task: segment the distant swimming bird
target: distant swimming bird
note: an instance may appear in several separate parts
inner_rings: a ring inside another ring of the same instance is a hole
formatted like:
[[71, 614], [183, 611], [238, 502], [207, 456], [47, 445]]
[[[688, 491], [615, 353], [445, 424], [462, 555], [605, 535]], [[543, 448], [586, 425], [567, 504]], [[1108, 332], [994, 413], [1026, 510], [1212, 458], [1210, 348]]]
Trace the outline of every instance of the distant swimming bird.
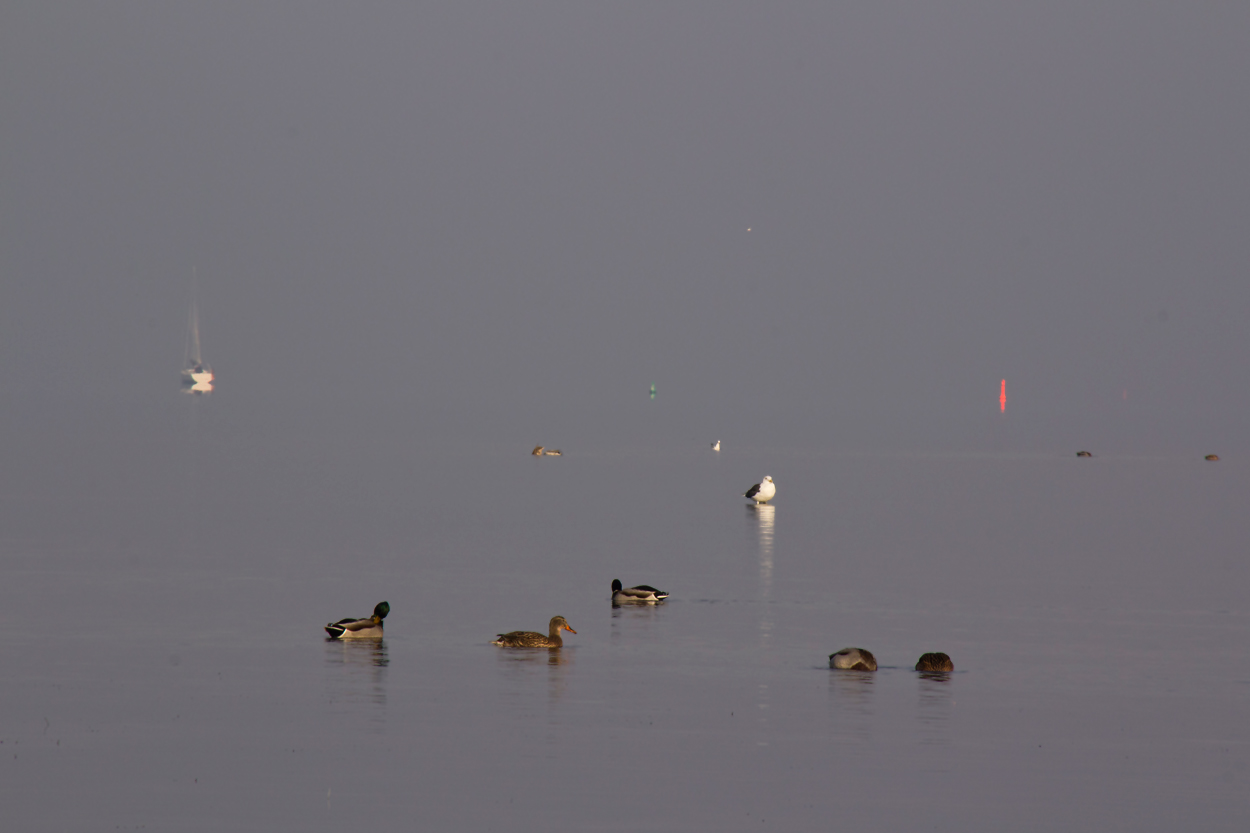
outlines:
[[624, 589], [619, 579], [613, 579], [612, 584], [612, 604], [643, 603], [652, 603], [661, 602], [671, 594], [647, 585], [640, 585]]
[[1219, 456], [1214, 454], [1209, 454], [1204, 457], [1205, 460], [1210, 461], [1219, 461]]
[[743, 495], [752, 499], [758, 504], [766, 503], [774, 497], [776, 493], [776, 488], [772, 477], [765, 475], [761, 482], [754, 485]]
[[926, 653], [921, 656], [915, 666], [915, 671], [930, 672], [949, 672], [954, 670], [953, 664], [950, 658], [947, 654], [940, 652]]
[[1083, 450], [1076, 452], [1076, 457], [1093, 457], [1092, 453], [1088, 451]]
[[721, 450], [721, 440], [717, 440], [711, 444], [712, 450], [717, 451]]
[[829, 656], [830, 667], [835, 669], [844, 670], [877, 671], [877, 663], [872, 653], [865, 649], [847, 647]]
[[543, 446], [540, 445], [535, 447], [531, 453], [534, 456], [562, 456], [562, 452], [557, 449], [548, 450]]
[[525, 648], [561, 648], [563, 643], [558, 631], [565, 630], [575, 634], [575, 630], [570, 627], [563, 616], [555, 616], [549, 622], [549, 635], [533, 632], [518, 631], [501, 634], [490, 643], [504, 647]]
[[375, 606], [373, 614], [370, 618], [358, 619], [347, 618], [326, 625], [325, 629], [331, 638], [353, 639], [358, 638], [378, 638], [383, 636], [383, 625], [382, 621], [389, 613], [390, 607], [388, 602], [384, 601]]

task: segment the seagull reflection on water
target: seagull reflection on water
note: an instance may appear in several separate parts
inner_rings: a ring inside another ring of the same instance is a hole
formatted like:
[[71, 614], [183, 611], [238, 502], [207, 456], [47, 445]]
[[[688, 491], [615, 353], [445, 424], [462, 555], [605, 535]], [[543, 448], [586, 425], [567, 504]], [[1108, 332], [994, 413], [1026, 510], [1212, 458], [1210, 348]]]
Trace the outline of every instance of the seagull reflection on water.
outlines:
[[748, 504], [744, 508], [757, 536], [761, 583], [766, 591], [771, 589], [774, 553], [774, 536], [776, 507], [768, 504]]
[[774, 532], [776, 507], [765, 504], [747, 504], [745, 508], [749, 527], [753, 527], [758, 550], [761, 607], [760, 636], [762, 643], [767, 643], [772, 627], [770, 612], [774, 558]]

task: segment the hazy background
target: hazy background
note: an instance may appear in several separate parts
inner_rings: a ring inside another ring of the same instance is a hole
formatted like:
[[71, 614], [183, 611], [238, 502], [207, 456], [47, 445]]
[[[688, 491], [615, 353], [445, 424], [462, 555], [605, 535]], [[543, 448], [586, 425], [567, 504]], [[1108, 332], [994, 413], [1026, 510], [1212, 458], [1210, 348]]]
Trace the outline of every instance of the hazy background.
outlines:
[[[803, 830], [818, 820], [882, 829], [1250, 829], [1250, 629], [1246, 444], [1250, 343], [1250, 3], [1076, 2], [613, 3], [0, 2], [0, 628], [0, 805], [21, 829], [348, 830], [423, 819], [440, 830]], [[177, 392], [193, 273], [214, 394], [196, 399]], [[495, 649], [487, 640], [502, 630], [538, 628], [559, 612], [579, 631], [555, 657]], [[323, 622], [368, 613], [384, 597], [393, 605], [383, 646], [326, 643]], [[613, 577], [673, 593], [661, 608], [613, 612], [606, 598]], [[829, 672], [826, 655], [849, 644], [877, 652], [879, 673]], [[921, 651], [949, 651], [958, 671], [940, 682], [911, 671]], [[756, 510], [738, 496], [764, 473], [778, 478], [777, 506]], [[560, 460], [528, 456], [537, 443], [565, 449]]]
[[[177, 382], [193, 268], [197, 270], [204, 350], [231, 405], [222, 428], [247, 437], [387, 432], [432, 444], [594, 445], [635, 440], [872, 449], [1016, 449], [1229, 454], [1243, 448], [1248, 374], [1250, 148], [1250, 7], [1239, 3], [1086, 2], [702, 3], [79, 3], [7, 1], [0, 8], [0, 421], [22, 444], [59, 442], [67, 434], [180, 432], [161, 404]], [[1007, 378], [1008, 415], [998, 415], [998, 385]]]

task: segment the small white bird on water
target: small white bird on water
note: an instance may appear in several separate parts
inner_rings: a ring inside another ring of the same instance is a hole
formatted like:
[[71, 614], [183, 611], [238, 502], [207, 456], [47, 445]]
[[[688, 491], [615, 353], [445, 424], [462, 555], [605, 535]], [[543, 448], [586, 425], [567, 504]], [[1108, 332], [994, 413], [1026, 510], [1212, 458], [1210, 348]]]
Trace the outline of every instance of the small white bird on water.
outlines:
[[711, 444], [712, 450], [716, 451], [720, 451], [721, 441], [717, 440]]
[[746, 497], [752, 499], [758, 504], [762, 504], [766, 503], [774, 497], [776, 493], [776, 488], [772, 477], [765, 475], [761, 482], [754, 485], [743, 495]]

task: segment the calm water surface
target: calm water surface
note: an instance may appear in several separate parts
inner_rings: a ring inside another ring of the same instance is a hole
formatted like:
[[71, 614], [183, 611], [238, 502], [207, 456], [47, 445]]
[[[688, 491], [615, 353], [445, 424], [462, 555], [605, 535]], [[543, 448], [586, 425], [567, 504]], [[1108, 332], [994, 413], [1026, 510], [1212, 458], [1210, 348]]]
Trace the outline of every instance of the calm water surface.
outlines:
[[[78, 440], [9, 459], [0, 560], [3, 566], [0, 791], [13, 830], [334, 830], [391, 827], [474, 830], [802, 830], [847, 824], [882, 830], [1245, 830], [1250, 822], [1250, 622], [1246, 467], [1233, 459], [1048, 455], [841, 454], [835, 449], [707, 448], [707, 443], [602, 450], [566, 448], [564, 458], [531, 459], [527, 447], [484, 447], [457, 454], [389, 439], [226, 439], [194, 423], [182, 439]], [[561, 652], [506, 652], [487, 643], [500, 630], [543, 629], [559, 613], [577, 630]], [[347, 615], [365, 616], [383, 598], [393, 605], [382, 644], [326, 642], [321, 625]], [[611, 608], [611, 579], [657, 585], [673, 594], [662, 607]], [[874, 651], [878, 673], [830, 672], [826, 655], [849, 644]], [[925, 677], [911, 670], [919, 654], [934, 649], [954, 657], [954, 674]], [[766, 473], [779, 484], [774, 507], [752, 508], [739, 495]]]

